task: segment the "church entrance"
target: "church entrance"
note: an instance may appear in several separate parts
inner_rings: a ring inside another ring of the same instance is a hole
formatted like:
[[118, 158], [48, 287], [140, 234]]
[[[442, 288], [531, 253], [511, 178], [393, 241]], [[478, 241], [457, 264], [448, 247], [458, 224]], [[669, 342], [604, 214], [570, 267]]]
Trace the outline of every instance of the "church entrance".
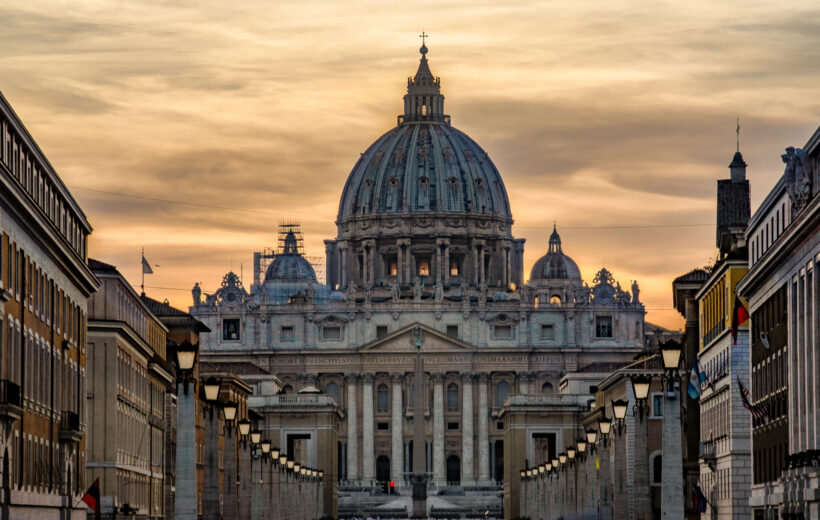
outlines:
[[386, 455], [382, 455], [377, 458], [376, 463], [376, 478], [383, 487], [390, 479], [390, 460]]
[[446, 479], [449, 484], [456, 485], [460, 483], [460, 461], [459, 457], [455, 455], [452, 455], [447, 458], [446, 465]]

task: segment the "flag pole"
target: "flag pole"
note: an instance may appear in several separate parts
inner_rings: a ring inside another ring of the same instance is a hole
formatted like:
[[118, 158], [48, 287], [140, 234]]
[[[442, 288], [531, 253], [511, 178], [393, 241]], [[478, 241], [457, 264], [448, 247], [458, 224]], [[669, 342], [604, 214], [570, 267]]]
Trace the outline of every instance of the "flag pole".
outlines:
[[144, 264], [144, 246], [142, 249], [140, 267], [142, 279], [141, 277], [141, 293], [145, 295], [144, 286], [144, 277], [145, 273]]

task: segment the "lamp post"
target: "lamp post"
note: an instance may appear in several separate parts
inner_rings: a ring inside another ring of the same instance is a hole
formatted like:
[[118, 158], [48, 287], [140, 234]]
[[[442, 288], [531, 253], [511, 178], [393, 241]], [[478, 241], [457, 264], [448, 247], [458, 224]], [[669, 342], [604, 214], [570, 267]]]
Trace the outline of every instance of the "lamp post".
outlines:
[[662, 486], [661, 500], [662, 518], [666, 520], [682, 518], [684, 514], [684, 493], [681, 430], [681, 403], [678, 397], [679, 390], [676, 386], [680, 377], [679, 367], [681, 358], [682, 346], [673, 340], [660, 345], [664, 368], [664, 373], [661, 379], [665, 388], [666, 396], [663, 413]]
[[[175, 485], [174, 504], [175, 517], [179, 520], [196, 520], [197, 516], [196, 436], [196, 402], [198, 398], [195, 377], [198, 346], [189, 342], [184, 342], [176, 346], [176, 366], [175, 383], [178, 397], [177, 408], [177, 431]], [[194, 392], [189, 392], [189, 384], [194, 383]], [[177, 390], [182, 382], [183, 392]]]
[[[643, 420], [645, 411], [648, 417], [648, 407], [647, 403], [651, 384], [651, 377], [644, 374], [633, 375], [630, 379], [635, 401], [633, 408], [633, 422], [634, 470], [634, 481], [635, 489], [649, 489], [648, 423]], [[650, 517], [652, 512], [651, 498], [648, 493], [635, 493], [634, 500], [634, 509], [636, 517]]]

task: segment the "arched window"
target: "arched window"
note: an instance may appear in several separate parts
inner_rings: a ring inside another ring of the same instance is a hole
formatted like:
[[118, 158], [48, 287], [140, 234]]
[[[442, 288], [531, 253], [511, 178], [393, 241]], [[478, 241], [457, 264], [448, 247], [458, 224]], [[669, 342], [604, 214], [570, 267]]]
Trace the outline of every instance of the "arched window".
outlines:
[[377, 411], [382, 412], [387, 412], [389, 408], [388, 389], [387, 385], [383, 384], [380, 384], [377, 389]]
[[419, 262], [418, 271], [418, 275], [421, 276], [430, 276], [430, 270], [429, 263], [427, 260], [423, 260]]
[[291, 385], [285, 385], [281, 390], [280, 394], [291, 394], [293, 393], [293, 389]]
[[654, 457], [652, 467], [652, 485], [658, 485], [662, 484], [662, 456], [663, 455], [659, 454]]
[[554, 295], [550, 297], [550, 303], [556, 305], [560, 306], [561, 304], [561, 300], [560, 296], [556, 295]]
[[459, 404], [458, 406], [459, 398], [459, 393], [458, 386], [454, 383], [450, 383], [447, 388], [447, 407], [449, 411], [455, 411], [459, 409]]
[[549, 394], [554, 393], [554, 388], [552, 384], [548, 382], [546, 382], [542, 385], [541, 390], [542, 394]]
[[533, 307], [534, 309], [538, 309], [539, 305], [539, 297], [537, 296], [535, 296], [533, 300]]
[[510, 391], [510, 384], [506, 381], [501, 381], [497, 384], [496, 391], [497, 396], [496, 402], [496, 406], [501, 407], [504, 403], [509, 395]]
[[325, 394], [332, 395], [338, 404], [340, 401], [339, 385], [334, 382], [331, 382], [326, 385], [325, 390]]

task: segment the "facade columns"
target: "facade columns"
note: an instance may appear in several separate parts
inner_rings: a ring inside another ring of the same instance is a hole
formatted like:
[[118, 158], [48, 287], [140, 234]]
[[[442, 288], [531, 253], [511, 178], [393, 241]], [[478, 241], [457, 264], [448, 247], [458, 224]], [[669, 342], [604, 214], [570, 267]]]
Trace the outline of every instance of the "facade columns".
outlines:
[[399, 284], [404, 283], [404, 253], [401, 241], [397, 241], [397, 280]]
[[356, 481], [360, 477], [358, 469], [358, 434], [357, 429], [358, 415], [357, 404], [358, 402], [357, 387], [358, 376], [349, 375], [346, 377], [347, 397], [347, 479]]
[[524, 394], [531, 393], [530, 384], [532, 378], [531, 374], [527, 373], [523, 373], [518, 376], [519, 382], [519, 393]]
[[489, 410], [488, 397], [488, 388], [489, 374], [483, 373], [478, 376], [479, 399], [478, 406], [478, 440], [479, 444], [478, 457], [479, 466], [478, 477], [479, 482], [483, 485], [490, 480], [489, 465], [489, 452], [488, 421]]
[[605, 447], [604, 441], [600, 440], [598, 445], [597, 454], [600, 467], [598, 481], [599, 489], [598, 518], [602, 520], [610, 520], [614, 517], [610, 500], [612, 485], [610, 474], [610, 452], [608, 447]]
[[433, 478], [435, 483], [440, 484], [444, 482], [446, 477], [444, 455], [444, 425], [443, 374], [439, 373], [432, 375], [433, 383], [433, 395], [434, 399], [433, 414], [433, 443], [432, 447], [433, 463]]
[[362, 479], [369, 481], [375, 479], [374, 442], [373, 379], [373, 374], [362, 374], [362, 380], [363, 384], [362, 391]]
[[475, 484], [474, 463], [474, 430], [473, 426], [474, 422], [473, 391], [472, 386], [473, 374], [464, 374], [462, 377], [462, 448], [461, 467], [462, 471], [461, 478], [462, 485], [470, 486]]
[[[197, 520], [197, 486], [196, 463], [196, 442], [176, 442], [176, 488], [173, 505], [169, 504], [173, 508], [176, 520]], [[180, 391], [184, 385], [177, 385], [178, 402], [177, 439], [195, 439], [196, 410], [196, 402], [199, 389], [199, 385], [195, 382], [185, 391]]]
[[234, 518], [239, 516], [237, 488], [238, 462], [238, 457], [237, 444], [239, 432], [226, 427], [226, 432], [224, 450], [224, 481], [222, 495], [223, 493], [223, 514], [225, 518]]
[[444, 283], [449, 285], [450, 281], [449, 279], [450, 277], [450, 246], [449, 241], [445, 242], [444, 257]]
[[392, 387], [392, 401], [391, 412], [392, 416], [391, 433], [392, 446], [391, 467], [391, 480], [397, 483], [403, 482], [402, 475], [404, 460], [403, 425], [402, 414], [403, 410], [402, 403], [402, 383], [403, 375], [396, 374], [391, 377]]

